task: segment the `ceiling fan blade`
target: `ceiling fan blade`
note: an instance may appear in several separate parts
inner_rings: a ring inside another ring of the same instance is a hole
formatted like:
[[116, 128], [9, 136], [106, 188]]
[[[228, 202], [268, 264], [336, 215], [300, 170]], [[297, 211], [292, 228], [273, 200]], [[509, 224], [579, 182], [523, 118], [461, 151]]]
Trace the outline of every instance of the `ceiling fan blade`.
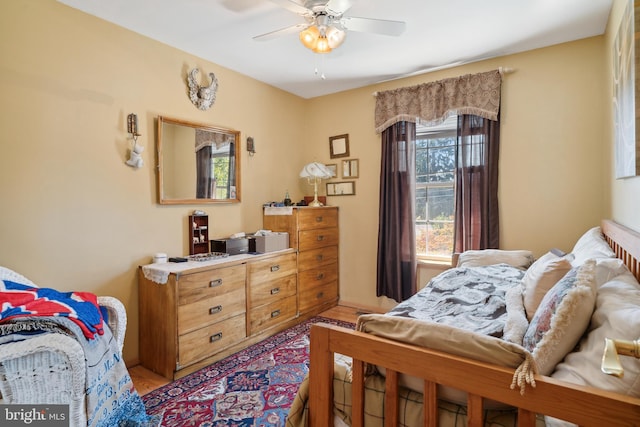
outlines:
[[329, 0], [325, 6], [325, 10], [329, 15], [338, 16], [343, 15], [346, 11], [352, 7], [353, 3], [351, 0]]
[[233, 12], [240, 13], [246, 12], [252, 9], [254, 9], [260, 6], [262, 2], [261, 0], [222, 0], [221, 2], [222, 6], [229, 10]]
[[345, 28], [348, 30], [363, 32], [375, 33], [392, 36], [398, 36], [403, 33], [406, 27], [406, 23], [402, 21], [383, 20], [377, 19], [354, 17], [343, 17], [341, 21]]
[[272, 40], [270, 39], [276, 38], [280, 36], [289, 34], [299, 32], [307, 28], [310, 25], [306, 23], [302, 23], [276, 30], [266, 33], [259, 35], [253, 37], [254, 40], [261, 41]]
[[299, 15], [306, 16], [313, 15], [313, 11], [303, 6], [299, 3], [293, 0], [270, 0], [271, 2], [276, 4], [279, 6]]

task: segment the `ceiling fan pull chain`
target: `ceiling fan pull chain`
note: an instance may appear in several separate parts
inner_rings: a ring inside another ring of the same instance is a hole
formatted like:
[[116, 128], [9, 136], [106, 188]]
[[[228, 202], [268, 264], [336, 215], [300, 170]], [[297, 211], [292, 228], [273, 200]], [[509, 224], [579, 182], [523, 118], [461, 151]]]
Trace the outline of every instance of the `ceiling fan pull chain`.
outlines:
[[315, 60], [316, 63], [314, 73], [316, 76], [320, 74], [320, 78], [323, 80], [327, 80], [324, 71], [324, 56], [320, 56], [320, 70], [318, 67], [317, 60], [317, 56]]

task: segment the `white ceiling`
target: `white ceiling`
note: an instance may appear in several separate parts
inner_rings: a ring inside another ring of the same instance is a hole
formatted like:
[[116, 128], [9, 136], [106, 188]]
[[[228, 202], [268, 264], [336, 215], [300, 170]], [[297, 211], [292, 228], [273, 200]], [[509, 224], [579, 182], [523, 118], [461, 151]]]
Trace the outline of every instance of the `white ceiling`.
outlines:
[[[441, 68], [524, 51], [602, 34], [605, 30], [613, 0], [355, 0], [345, 16], [406, 21], [406, 31], [399, 37], [350, 31], [343, 45], [327, 54], [315, 54], [303, 47], [296, 34], [290, 34], [266, 41], [253, 41], [253, 36], [305, 22], [302, 17], [267, 0], [57, 0], [63, 3], [189, 53], [305, 98], [315, 97]], [[216, 70], [201, 70], [201, 76]]]

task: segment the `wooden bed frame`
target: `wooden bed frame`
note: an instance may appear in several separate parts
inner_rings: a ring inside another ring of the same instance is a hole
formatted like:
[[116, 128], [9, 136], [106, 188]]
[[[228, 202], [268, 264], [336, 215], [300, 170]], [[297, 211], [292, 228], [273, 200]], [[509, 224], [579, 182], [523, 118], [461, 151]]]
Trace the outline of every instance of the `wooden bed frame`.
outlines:
[[[535, 375], [536, 388], [527, 387], [525, 395], [521, 395], [519, 389], [509, 389], [515, 370], [422, 348], [331, 325], [320, 324], [312, 326], [310, 342], [309, 399], [309, 426], [325, 427], [333, 425], [333, 400], [334, 352], [353, 358], [352, 405], [352, 426], [362, 426], [364, 418], [364, 368], [367, 363], [386, 367], [385, 412], [385, 426], [397, 426], [399, 417], [398, 408], [398, 377], [401, 372], [424, 380], [424, 426], [436, 427], [438, 423], [436, 385], [441, 384], [468, 392], [467, 411], [468, 426], [480, 427], [484, 425], [483, 399], [490, 399], [508, 404], [518, 408], [518, 427], [535, 427], [536, 414], [550, 415], [583, 426], [640, 426], [640, 399], [601, 390], [560, 381], [547, 376]], [[622, 259], [640, 282], [640, 234], [610, 220], [604, 220], [601, 225], [603, 233], [618, 258]]]

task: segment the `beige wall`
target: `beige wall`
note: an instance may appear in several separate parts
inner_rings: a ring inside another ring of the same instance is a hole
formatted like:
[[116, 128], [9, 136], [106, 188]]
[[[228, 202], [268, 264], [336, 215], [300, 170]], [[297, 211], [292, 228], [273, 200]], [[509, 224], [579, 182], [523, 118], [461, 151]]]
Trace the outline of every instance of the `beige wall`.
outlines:
[[[608, 143], [606, 170], [606, 206], [610, 209], [606, 212], [607, 216], [640, 232], [640, 178], [615, 179], [613, 170], [614, 164], [614, 133], [612, 120], [611, 107], [609, 113], [605, 118], [606, 139]], [[615, 38], [627, 1], [623, 0], [614, 0], [612, 11], [609, 18], [606, 37], [607, 54], [605, 58], [607, 66], [606, 104], [610, 107], [613, 98], [612, 69], [612, 48]]]
[[[344, 302], [388, 308], [393, 302], [375, 296], [375, 278], [380, 142], [373, 125], [374, 91], [503, 67], [515, 68], [515, 72], [504, 77], [502, 109], [501, 183], [502, 247], [533, 249], [538, 255], [555, 246], [568, 250], [578, 236], [608, 213], [604, 202], [610, 154], [610, 133], [605, 123], [610, 111], [605, 62], [605, 37], [598, 37], [309, 100], [301, 99], [224, 68], [84, 14], [50, 0], [0, 2], [0, 201], [0, 264], [15, 269], [43, 286], [113, 295], [125, 302], [130, 321], [125, 344], [125, 357], [129, 362], [138, 358], [137, 267], [159, 250], [174, 255], [188, 253], [186, 216], [194, 209], [204, 209], [210, 216], [211, 238], [261, 228], [261, 203], [282, 198], [288, 189], [294, 202], [313, 190], [296, 176], [304, 163], [314, 160], [330, 163], [328, 137], [349, 133], [351, 157], [360, 159], [360, 176], [356, 180], [356, 196], [332, 197], [328, 203], [340, 206], [341, 236], [341, 297]], [[229, 127], [255, 138], [257, 153], [252, 158], [242, 149], [242, 203], [233, 205], [161, 206], [157, 204], [154, 168], [154, 118], [161, 115]], [[214, 71], [220, 83], [216, 104], [205, 113], [196, 109], [188, 99], [184, 76], [194, 66], [204, 75]], [[130, 144], [126, 134], [126, 114], [137, 113], [146, 166], [138, 171], [123, 164]], [[620, 218], [629, 217], [634, 207], [614, 207]], [[623, 198], [638, 193], [638, 187], [619, 189], [616, 183]]]

